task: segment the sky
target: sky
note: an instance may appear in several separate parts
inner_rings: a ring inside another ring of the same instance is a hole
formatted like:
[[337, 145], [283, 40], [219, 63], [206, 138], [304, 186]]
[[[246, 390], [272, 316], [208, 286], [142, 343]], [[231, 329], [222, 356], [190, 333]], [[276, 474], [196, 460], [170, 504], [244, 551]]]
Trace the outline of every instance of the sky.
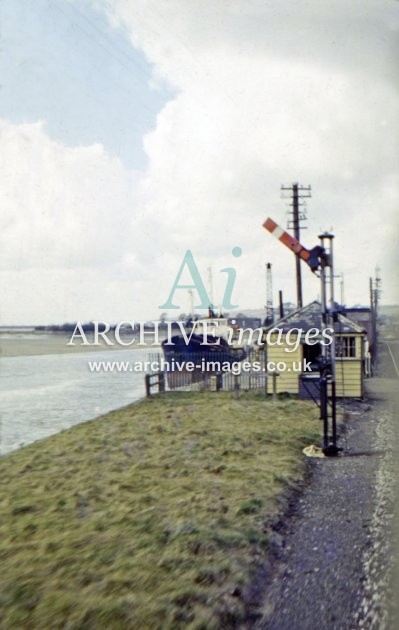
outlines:
[[[399, 125], [398, 62], [399, 3], [394, 0], [334, 0], [324, 3], [309, 0], [2, 0], [0, 7], [0, 280], [1, 284], [0, 325], [41, 324], [96, 320], [112, 322], [160, 318], [186, 252], [190, 250], [205, 285], [211, 267], [214, 304], [222, 304], [228, 267], [236, 271], [232, 300], [242, 310], [265, 306], [265, 262], [272, 262], [274, 295], [282, 288], [286, 300], [295, 301], [295, 265], [293, 255], [261, 227], [268, 215], [285, 228], [289, 208], [279, 189], [295, 182], [312, 187], [312, 197], [306, 201], [307, 222], [301, 240], [309, 249], [317, 244], [320, 231], [333, 231], [335, 272], [344, 275], [346, 304], [368, 304], [369, 278], [380, 266], [383, 304], [399, 303], [396, 253], [398, 237], [398, 129]], [[319, 280], [304, 266], [302, 272], [305, 303], [319, 297]], [[180, 308], [166, 312], [173, 319], [189, 309], [188, 289], [175, 291], [173, 302]], [[179, 284], [193, 282], [186, 268]], [[240, 258], [232, 255], [235, 247], [243, 249]]]

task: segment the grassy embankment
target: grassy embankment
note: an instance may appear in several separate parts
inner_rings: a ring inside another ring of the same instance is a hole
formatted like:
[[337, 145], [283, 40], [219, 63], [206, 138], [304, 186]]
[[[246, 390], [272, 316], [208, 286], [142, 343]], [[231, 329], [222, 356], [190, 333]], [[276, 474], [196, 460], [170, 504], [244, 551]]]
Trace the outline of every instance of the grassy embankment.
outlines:
[[134, 629], [234, 627], [244, 613], [243, 586], [249, 582], [267, 549], [270, 521], [277, 516], [282, 488], [301, 478], [304, 468], [303, 446], [317, 439], [320, 429], [314, 404], [290, 400], [273, 403], [255, 394], [245, 394], [237, 401], [230, 393], [208, 394], [173, 394], [146, 400], [76, 427], [0, 459], [0, 617], [3, 628]]

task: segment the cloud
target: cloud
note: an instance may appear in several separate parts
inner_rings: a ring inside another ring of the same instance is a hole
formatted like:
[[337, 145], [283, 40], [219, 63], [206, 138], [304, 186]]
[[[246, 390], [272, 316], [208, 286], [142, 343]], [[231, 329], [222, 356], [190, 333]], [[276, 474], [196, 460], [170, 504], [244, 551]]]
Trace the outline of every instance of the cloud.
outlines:
[[2, 209], [0, 233], [0, 267], [4, 288], [2, 298], [2, 322], [14, 323], [70, 320], [97, 317], [131, 316], [129, 301], [141, 291], [142, 218], [134, 202], [138, 175], [126, 169], [119, 160], [109, 156], [101, 145], [70, 148], [49, 138], [42, 123], [14, 125], [6, 121], [0, 121], [0, 205]]
[[[167, 297], [186, 249], [192, 250], [205, 281], [208, 266], [213, 268], [215, 302], [222, 300], [226, 275], [219, 270], [233, 265], [238, 271], [233, 299], [242, 307], [261, 307], [265, 300], [264, 262], [272, 261], [275, 289], [282, 288], [287, 299], [294, 299], [294, 257], [260, 227], [268, 214], [285, 226], [287, 206], [280, 196], [280, 185], [295, 182], [312, 185], [313, 197], [308, 202], [308, 228], [302, 239], [309, 248], [316, 244], [319, 231], [332, 228], [335, 233], [336, 272], [344, 272], [346, 301], [368, 303], [368, 278], [378, 262], [382, 269], [385, 302], [396, 300], [392, 253], [398, 201], [398, 160], [396, 141], [399, 101], [393, 62], [399, 20], [395, 2], [366, 0], [348, 3], [341, 0], [321, 5], [315, 1], [289, 2], [206, 0], [197, 1], [111, 0], [100, 4], [113, 24], [128, 28], [133, 46], [143, 51], [154, 68], [153, 80], [160, 79], [173, 87], [175, 95], [158, 114], [154, 130], [143, 138], [149, 164], [144, 173], [129, 172], [118, 159], [111, 158], [100, 144], [71, 148], [50, 140], [42, 124], [12, 125], [5, 120], [0, 124], [1, 171], [0, 204], [6, 209], [3, 269], [12, 269], [11, 286], [18, 284], [29, 294], [35, 319], [154, 317]], [[303, 269], [305, 300], [315, 299], [319, 291], [318, 280]], [[10, 288], [6, 302], [7, 313], [24, 293]], [[238, 244], [243, 250], [242, 258], [234, 259], [230, 251]], [[182, 310], [188, 309], [187, 291], [180, 292]], [[53, 298], [42, 289], [46, 284], [55, 292]], [[18, 305], [19, 319], [24, 310]]]
[[[396, 225], [398, 156], [393, 131], [397, 129], [399, 103], [393, 55], [399, 20], [397, 8], [392, 2], [334, 2], [324, 6], [314, 2], [246, 2], [206, 1], [190, 3], [174, 0], [168, 3], [112, 0], [107, 5], [112, 20], [129, 28], [134, 45], [142, 48], [158, 74], [178, 90], [178, 96], [159, 113], [156, 129], [144, 139], [150, 165], [141, 189], [143, 207], [166, 237], [160, 247], [164, 254], [189, 247], [200, 253], [198, 258], [212, 260], [216, 270], [233, 245], [240, 244], [246, 254], [239, 263], [242, 280], [237, 286], [241, 303], [255, 305], [263, 302], [263, 280], [259, 280], [265, 257], [275, 263], [275, 283], [293, 293], [293, 259], [259, 227], [268, 213], [284, 224], [284, 206], [279, 199], [279, 186], [296, 180], [313, 186], [313, 200], [308, 203], [309, 229], [303, 238], [310, 247], [315, 244], [320, 229], [335, 229], [337, 270], [346, 272], [347, 298], [353, 302], [368, 302], [368, 278], [378, 261], [382, 266], [387, 299], [394, 299], [393, 275], [388, 252], [393, 243], [391, 233]], [[311, 299], [318, 287], [304, 272], [307, 299]]]
[[1, 241], [2, 256], [1, 263], [3, 269], [101, 267], [116, 264], [124, 256], [131, 237], [132, 211], [132, 194], [135, 176], [124, 169], [120, 161], [107, 155], [102, 146], [98, 144], [85, 147], [70, 148], [52, 140], [47, 136], [42, 123], [13, 125], [6, 121], [0, 121], [1, 171], [0, 203], [2, 208]]

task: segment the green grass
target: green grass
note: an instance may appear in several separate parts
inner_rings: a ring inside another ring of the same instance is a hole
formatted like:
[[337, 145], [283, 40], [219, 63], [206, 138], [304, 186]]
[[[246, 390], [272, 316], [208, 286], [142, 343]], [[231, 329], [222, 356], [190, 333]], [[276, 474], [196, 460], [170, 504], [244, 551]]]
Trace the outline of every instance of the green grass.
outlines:
[[238, 626], [245, 607], [237, 593], [247, 584], [267, 549], [269, 527], [281, 507], [281, 490], [302, 477], [304, 468], [303, 446], [318, 439], [319, 425], [314, 404], [292, 400], [272, 402], [254, 394], [243, 395], [237, 400], [230, 393], [161, 395], [111, 413], [15, 452], [0, 460], [0, 617], [3, 628], [133, 629], [182, 628], [207, 629]]

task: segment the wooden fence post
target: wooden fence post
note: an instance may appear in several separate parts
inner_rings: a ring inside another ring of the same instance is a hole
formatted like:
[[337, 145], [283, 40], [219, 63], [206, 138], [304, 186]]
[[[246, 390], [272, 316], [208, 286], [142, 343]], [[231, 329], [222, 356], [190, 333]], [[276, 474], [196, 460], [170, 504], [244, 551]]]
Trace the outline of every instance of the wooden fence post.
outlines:
[[151, 395], [150, 375], [151, 374], [146, 374], [145, 377], [145, 381], [146, 397], [150, 397]]
[[163, 373], [159, 373], [158, 378], [158, 391], [160, 392], [164, 392], [165, 390], [165, 378]]
[[234, 375], [234, 384], [235, 396], [238, 400], [240, 393], [240, 386], [239, 379], [238, 375]]
[[280, 375], [274, 372], [272, 373], [273, 385], [273, 391], [272, 400], [275, 401], [277, 400], [277, 383], [276, 379]]

